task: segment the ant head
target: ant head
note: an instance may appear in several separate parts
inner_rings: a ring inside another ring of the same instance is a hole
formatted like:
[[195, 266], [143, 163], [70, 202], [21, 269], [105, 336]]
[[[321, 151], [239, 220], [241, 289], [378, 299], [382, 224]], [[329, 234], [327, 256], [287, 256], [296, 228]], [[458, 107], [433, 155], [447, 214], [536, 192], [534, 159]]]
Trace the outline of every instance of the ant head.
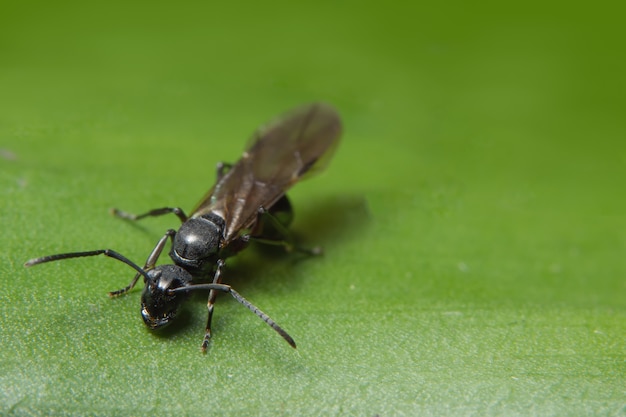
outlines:
[[147, 277], [141, 299], [141, 311], [142, 317], [146, 325], [151, 329], [156, 329], [164, 327], [174, 319], [180, 305], [187, 298], [187, 291], [182, 291], [174, 292], [173, 289], [188, 286], [192, 278], [189, 272], [178, 266], [174, 265], [161, 265], [147, 272]]

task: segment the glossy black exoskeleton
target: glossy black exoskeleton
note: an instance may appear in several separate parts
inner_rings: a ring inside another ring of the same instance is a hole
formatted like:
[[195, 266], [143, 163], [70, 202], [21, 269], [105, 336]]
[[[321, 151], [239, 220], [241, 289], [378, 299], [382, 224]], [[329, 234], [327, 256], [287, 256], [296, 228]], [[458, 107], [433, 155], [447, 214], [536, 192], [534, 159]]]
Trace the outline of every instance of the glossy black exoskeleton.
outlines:
[[[188, 217], [181, 208], [163, 207], [137, 216], [113, 208], [112, 214], [125, 219], [133, 220], [173, 213], [181, 220], [182, 224], [178, 231], [168, 230], [149, 255], [143, 268], [110, 249], [52, 255], [29, 260], [24, 266], [77, 257], [104, 255], [125, 263], [138, 271], [131, 282], [126, 288], [108, 293], [112, 297], [125, 294], [135, 286], [139, 278], [143, 277], [145, 285], [141, 298], [141, 314], [146, 325], [151, 329], [158, 329], [168, 324], [175, 318], [180, 306], [192, 291], [209, 290], [207, 324], [201, 350], [206, 351], [211, 335], [211, 325], [214, 301], [218, 292], [227, 292], [263, 320], [295, 348], [294, 340], [268, 316], [227, 285], [221, 283], [221, 277], [226, 259], [242, 250], [252, 241], [299, 250], [315, 254], [320, 253], [318, 248], [307, 250], [296, 247], [288, 230], [292, 215], [291, 207], [285, 193], [291, 186], [304, 177], [318, 172], [326, 166], [339, 140], [341, 124], [338, 114], [331, 106], [320, 102], [296, 108], [256, 131], [240, 160], [234, 165], [218, 163], [216, 184], [199, 203]], [[169, 255], [174, 264], [156, 266], [157, 261], [169, 239], [172, 243]], [[212, 273], [212, 282], [197, 282], [210, 278]]]

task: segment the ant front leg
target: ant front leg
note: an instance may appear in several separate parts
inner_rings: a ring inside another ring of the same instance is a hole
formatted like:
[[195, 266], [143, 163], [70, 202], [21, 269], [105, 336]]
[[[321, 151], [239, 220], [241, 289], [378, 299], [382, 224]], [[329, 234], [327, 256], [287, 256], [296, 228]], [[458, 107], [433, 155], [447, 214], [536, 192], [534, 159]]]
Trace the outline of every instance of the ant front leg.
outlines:
[[[147, 259], [144, 268], [143, 266], [143, 271], [147, 271], [153, 269], [159, 257], [163, 250], [168, 238], [173, 242], [176, 233], [173, 229], [169, 229], [161, 239], [157, 243], [155, 247]], [[109, 292], [109, 296], [112, 298], [125, 294], [131, 290], [137, 284], [139, 277], [142, 275], [139, 271], [134, 277], [128, 286], [118, 290]]]
[[146, 217], [155, 217], [171, 213], [175, 214], [181, 221], [182, 224], [187, 221], [188, 217], [181, 208], [177, 207], [164, 207], [162, 208], [154, 209], [142, 214], [137, 215], [120, 210], [116, 208], [113, 208], [110, 210], [113, 215], [120, 218], [133, 221], [136, 221]]
[[[208, 302], [207, 301], [208, 316], [204, 339], [201, 346], [202, 352], [206, 352], [210, 340], [212, 335], [211, 331], [211, 327], [212, 319], [214, 308], [214, 304], [217, 294], [217, 290], [211, 289], [209, 293]], [[222, 270], [225, 264], [224, 260], [220, 259], [217, 263], [216, 269], [212, 283], [213, 284], [221, 284], [221, 278]]]

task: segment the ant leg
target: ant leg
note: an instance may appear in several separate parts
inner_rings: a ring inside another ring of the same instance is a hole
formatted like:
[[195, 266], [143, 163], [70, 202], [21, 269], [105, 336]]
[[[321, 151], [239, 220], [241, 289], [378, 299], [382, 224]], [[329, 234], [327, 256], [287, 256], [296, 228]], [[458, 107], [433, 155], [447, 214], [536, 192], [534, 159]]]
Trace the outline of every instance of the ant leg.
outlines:
[[231, 169], [233, 165], [229, 163], [222, 162], [218, 162], [216, 167], [216, 171], [217, 179], [218, 181], [222, 179], [222, 178], [226, 173], [227, 171]]
[[[166, 243], [168, 238], [170, 238], [172, 242], [176, 233], [173, 229], [169, 229], [161, 239], [157, 243], [155, 247], [147, 259], [144, 268], [143, 266], [143, 271], [147, 271], [154, 268], [157, 261]], [[134, 277], [128, 286], [118, 290], [109, 292], [108, 295], [112, 298], [120, 296], [125, 294], [131, 290], [137, 283], [139, 278], [142, 274], [138, 272]]]
[[[211, 332], [211, 325], [214, 308], [214, 304], [217, 294], [216, 290], [211, 289], [209, 293], [208, 302], [207, 301], [208, 316], [204, 339], [201, 346], [202, 352], [206, 352], [210, 340], [212, 335]], [[217, 261], [217, 266], [212, 283], [213, 284], [221, 284], [221, 275], [225, 262], [221, 259]]]
[[181, 221], [183, 223], [187, 221], [188, 217], [181, 208], [177, 207], [164, 207], [162, 208], [154, 209], [142, 214], [137, 215], [120, 210], [116, 208], [112, 208], [110, 211], [112, 215], [121, 218], [128, 220], [136, 221], [146, 217], [154, 217], [163, 215], [171, 213], [175, 214]]
[[[319, 255], [323, 252], [321, 247], [306, 248], [300, 246], [295, 243], [292, 234], [284, 223], [282, 222], [271, 212], [262, 207], [258, 208], [258, 219], [257, 223], [262, 231], [257, 235], [243, 235], [247, 240], [269, 245], [280, 246], [284, 247], [286, 251], [290, 252], [294, 250], [310, 255]], [[261, 229], [269, 225], [274, 233], [270, 236]], [[277, 239], [272, 235], [278, 235]]]

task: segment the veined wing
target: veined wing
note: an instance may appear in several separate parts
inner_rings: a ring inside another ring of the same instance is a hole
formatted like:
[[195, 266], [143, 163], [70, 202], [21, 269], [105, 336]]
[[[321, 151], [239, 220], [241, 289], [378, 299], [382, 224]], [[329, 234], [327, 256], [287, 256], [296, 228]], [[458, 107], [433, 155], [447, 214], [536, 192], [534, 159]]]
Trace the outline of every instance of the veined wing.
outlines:
[[338, 113], [329, 105], [322, 103], [315, 103], [296, 108], [257, 130], [252, 137], [242, 157], [218, 182], [200, 202], [192, 214], [192, 218], [211, 212], [220, 215], [225, 221], [224, 239], [226, 244], [236, 237], [240, 231], [251, 227], [256, 220], [259, 207], [270, 208], [290, 187], [304, 176], [308, 176], [318, 172], [326, 166], [338, 143], [341, 130], [341, 123]]

